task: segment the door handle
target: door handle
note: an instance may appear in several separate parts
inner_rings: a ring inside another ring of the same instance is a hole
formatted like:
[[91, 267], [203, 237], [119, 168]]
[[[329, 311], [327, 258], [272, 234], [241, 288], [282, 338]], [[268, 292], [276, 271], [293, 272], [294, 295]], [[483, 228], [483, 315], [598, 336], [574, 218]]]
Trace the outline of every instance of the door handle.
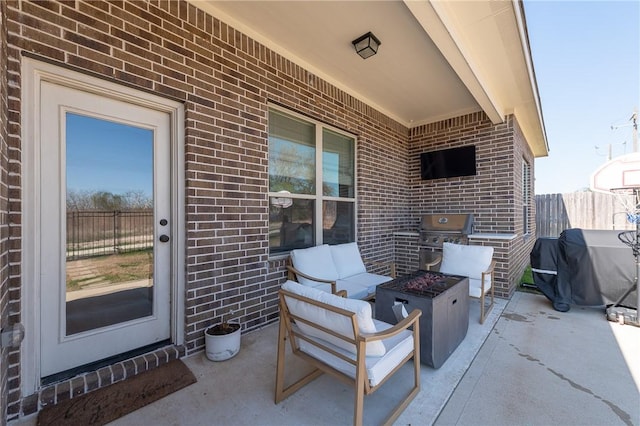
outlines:
[[160, 241], [164, 243], [169, 241], [169, 236], [162, 234], [159, 238]]

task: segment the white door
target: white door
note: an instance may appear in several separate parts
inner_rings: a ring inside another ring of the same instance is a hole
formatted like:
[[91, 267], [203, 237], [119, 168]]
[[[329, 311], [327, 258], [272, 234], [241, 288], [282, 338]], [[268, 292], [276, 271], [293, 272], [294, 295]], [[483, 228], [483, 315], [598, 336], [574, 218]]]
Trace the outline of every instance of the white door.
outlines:
[[42, 80], [40, 108], [39, 204], [40, 322], [40, 376], [44, 377], [169, 339], [171, 335], [171, 243], [173, 224], [171, 197], [171, 114], [110, 97]]

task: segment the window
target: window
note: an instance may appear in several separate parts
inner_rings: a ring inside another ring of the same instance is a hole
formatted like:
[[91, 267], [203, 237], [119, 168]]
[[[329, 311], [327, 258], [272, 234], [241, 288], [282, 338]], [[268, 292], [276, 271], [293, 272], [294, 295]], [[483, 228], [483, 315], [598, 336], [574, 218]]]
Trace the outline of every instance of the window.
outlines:
[[529, 234], [530, 230], [529, 221], [530, 217], [531, 179], [530, 175], [531, 173], [531, 168], [528, 162], [523, 159], [522, 177], [523, 211], [523, 234]]
[[331, 128], [324, 124], [273, 108], [269, 112], [269, 198], [270, 204], [269, 227], [269, 246], [271, 254], [323, 244], [336, 244], [355, 241], [355, 137]]

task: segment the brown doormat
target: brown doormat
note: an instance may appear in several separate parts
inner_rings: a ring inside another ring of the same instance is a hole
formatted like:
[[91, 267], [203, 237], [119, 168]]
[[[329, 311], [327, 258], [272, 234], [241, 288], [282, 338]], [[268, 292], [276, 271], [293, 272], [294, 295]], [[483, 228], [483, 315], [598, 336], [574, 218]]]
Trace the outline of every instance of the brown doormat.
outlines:
[[166, 364], [128, 379], [52, 406], [45, 407], [38, 415], [37, 425], [103, 425], [127, 414], [196, 382], [196, 378], [186, 365], [181, 360], [175, 360]]

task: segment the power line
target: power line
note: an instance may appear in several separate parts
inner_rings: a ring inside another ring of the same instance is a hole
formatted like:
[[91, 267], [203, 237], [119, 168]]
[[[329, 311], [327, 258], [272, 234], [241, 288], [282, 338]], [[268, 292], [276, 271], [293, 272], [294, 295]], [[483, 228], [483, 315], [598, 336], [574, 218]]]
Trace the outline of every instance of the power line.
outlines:
[[626, 127], [632, 127], [633, 152], [638, 152], [638, 112], [636, 107], [633, 113], [629, 120], [632, 123], [620, 125], [611, 125], [611, 130], [615, 130]]

